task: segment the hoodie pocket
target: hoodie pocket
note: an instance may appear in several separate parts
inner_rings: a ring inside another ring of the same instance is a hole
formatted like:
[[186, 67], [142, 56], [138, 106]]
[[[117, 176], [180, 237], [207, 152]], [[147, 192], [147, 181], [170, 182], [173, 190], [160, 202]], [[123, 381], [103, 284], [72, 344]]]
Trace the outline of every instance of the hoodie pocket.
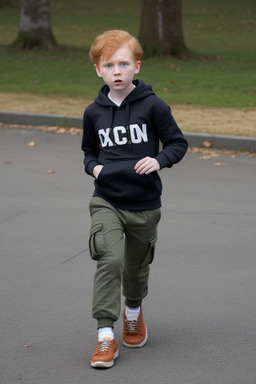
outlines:
[[136, 199], [144, 201], [146, 195], [148, 200], [151, 200], [160, 195], [162, 187], [159, 175], [155, 172], [148, 175], [140, 175], [135, 172], [134, 167], [137, 161], [123, 161], [119, 162], [115, 162], [104, 165], [96, 181], [97, 188], [103, 195], [120, 201], [123, 199], [130, 201]]
[[102, 231], [103, 224], [97, 224], [92, 227], [90, 231], [89, 244], [90, 255], [93, 260], [99, 260], [104, 253], [106, 248], [105, 244], [105, 240], [103, 230]]

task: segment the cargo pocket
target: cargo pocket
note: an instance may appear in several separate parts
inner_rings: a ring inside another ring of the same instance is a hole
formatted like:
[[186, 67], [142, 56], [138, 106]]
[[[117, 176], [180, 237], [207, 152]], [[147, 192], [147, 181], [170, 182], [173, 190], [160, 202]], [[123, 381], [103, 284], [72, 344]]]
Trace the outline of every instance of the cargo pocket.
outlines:
[[106, 249], [105, 244], [104, 234], [102, 230], [103, 224], [97, 224], [92, 227], [90, 231], [89, 244], [90, 255], [93, 260], [99, 260], [100, 258], [103, 254], [105, 250]]
[[156, 237], [150, 241], [149, 244], [149, 248], [147, 253], [140, 265], [142, 267], [144, 267], [152, 263], [154, 258], [155, 250], [155, 246], [157, 241], [157, 237]]

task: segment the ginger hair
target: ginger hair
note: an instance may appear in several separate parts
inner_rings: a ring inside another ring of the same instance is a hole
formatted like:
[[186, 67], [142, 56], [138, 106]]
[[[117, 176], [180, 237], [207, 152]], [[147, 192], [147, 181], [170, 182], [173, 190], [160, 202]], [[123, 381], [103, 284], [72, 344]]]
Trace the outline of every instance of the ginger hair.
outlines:
[[94, 64], [99, 65], [101, 58], [107, 61], [114, 53], [118, 49], [123, 45], [127, 44], [131, 51], [133, 60], [136, 62], [140, 60], [143, 54], [142, 48], [138, 40], [126, 31], [122, 30], [109, 30], [97, 36], [94, 41], [90, 49], [89, 56], [91, 60]]

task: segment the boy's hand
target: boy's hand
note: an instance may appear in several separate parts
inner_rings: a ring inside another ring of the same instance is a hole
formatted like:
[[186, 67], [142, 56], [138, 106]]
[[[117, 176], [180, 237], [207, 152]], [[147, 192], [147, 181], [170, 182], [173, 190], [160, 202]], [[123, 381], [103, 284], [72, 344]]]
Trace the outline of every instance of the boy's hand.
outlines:
[[93, 169], [93, 174], [96, 179], [97, 179], [99, 174], [101, 171], [103, 167], [103, 165], [96, 165]]
[[138, 172], [140, 175], [145, 174], [149, 174], [155, 171], [159, 171], [160, 170], [160, 166], [158, 162], [155, 158], [147, 157], [145, 157], [137, 162], [134, 168], [137, 174]]

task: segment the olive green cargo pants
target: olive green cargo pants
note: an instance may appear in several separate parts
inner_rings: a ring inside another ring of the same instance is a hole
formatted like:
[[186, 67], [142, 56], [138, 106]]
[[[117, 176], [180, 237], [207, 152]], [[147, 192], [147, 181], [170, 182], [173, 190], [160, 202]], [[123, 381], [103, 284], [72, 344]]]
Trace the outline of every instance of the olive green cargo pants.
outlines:
[[155, 246], [157, 238], [157, 226], [161, 216], [161, 208], [152, 210], [140, 211], [130, 211], [117, 208], [102, 199], [97, 197], [93, 197], [90, 202], [91, 226], [89, 244], [90, 252], [92, 259], [97, 261], [97, 267], [94, 278], [93, 299], [93, 305], [92, 312], [93, 316], [98, 322], [98, 327], [113, 327], [113, 323], [119, 318], [121, 306], [121, 287], [123, 284], [123, 294], [125, 298], [125, 304], [134, 308], [140, 306], [142, 299], [146, 296], [148, 291], [149, 265], [153, 262]]

